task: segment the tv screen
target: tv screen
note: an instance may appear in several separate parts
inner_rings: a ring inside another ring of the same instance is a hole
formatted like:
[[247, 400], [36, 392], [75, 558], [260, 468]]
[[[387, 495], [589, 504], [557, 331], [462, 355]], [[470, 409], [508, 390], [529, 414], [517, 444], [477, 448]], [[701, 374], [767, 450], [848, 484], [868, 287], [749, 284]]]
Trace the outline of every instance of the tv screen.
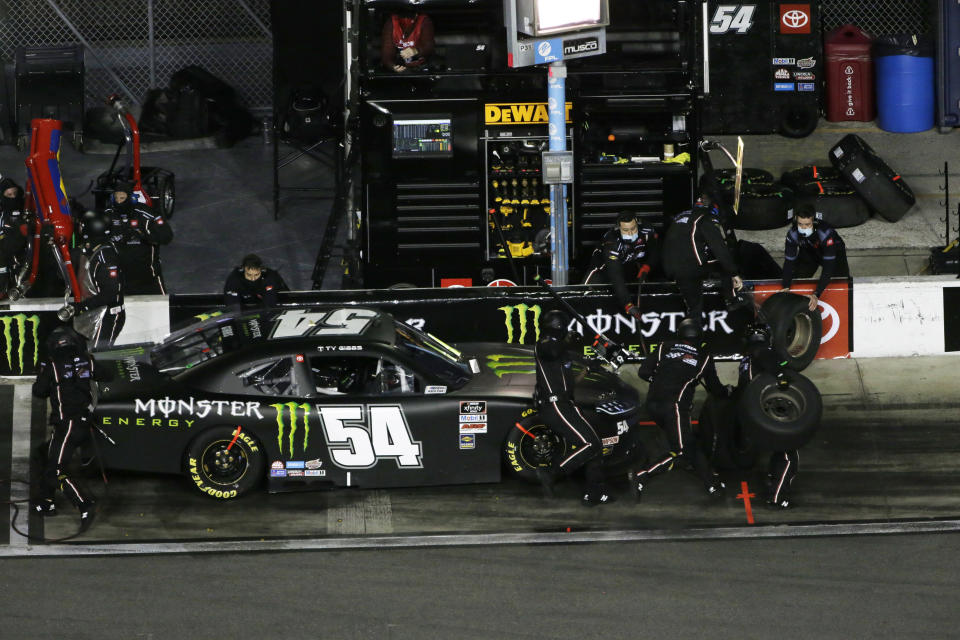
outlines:
[[536, 0], [535, 7], [538, 30], [540, 34], [546, 34], [598, 25], [602, 22], [601, 0]]
[[451, 117], [423, 117], [421, 118], [399, 118], [393, 120], [393, 158], [453, 157]]

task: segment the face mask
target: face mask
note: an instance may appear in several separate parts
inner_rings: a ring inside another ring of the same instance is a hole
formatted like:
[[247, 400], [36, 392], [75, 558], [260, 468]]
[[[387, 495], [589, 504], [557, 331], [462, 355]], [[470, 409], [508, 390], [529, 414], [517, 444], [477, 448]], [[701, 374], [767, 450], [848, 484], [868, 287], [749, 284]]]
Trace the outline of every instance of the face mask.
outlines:
[[806, 237], [810, 237], [813, 233], [813, 229], [812, 227], [808, 228], [799, 228], [798, 226], [798, 231], [802, 236]]
[[629, 241], [633, 241], [637, 240], [638, 236], [638, 232], [631, 235], [627, 235], [621, 234], [621, 236], [624, 240]]

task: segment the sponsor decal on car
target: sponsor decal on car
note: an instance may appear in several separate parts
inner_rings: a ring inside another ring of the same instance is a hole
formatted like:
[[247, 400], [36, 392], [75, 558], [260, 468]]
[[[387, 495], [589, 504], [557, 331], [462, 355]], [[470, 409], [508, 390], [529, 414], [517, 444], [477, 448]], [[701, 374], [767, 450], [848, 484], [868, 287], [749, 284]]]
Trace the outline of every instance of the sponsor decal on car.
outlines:
[[798, 83], [798, 91], [805, 92], [814, 92], [816, 89], [816, 83]]
[[7, 364], [10, 371], [14, 372], [14, 353], [16, 353], [16, 361], [19, 373], [23, 374], [25, 370], [25, 352], [29, 353], [28, 345], [32, 341], [32, 363], [35, 367], [38, 363], [38, 354], [39, 342], [38, 335], [40, 319], [37, 315], [27, 315], [23, 313], [18, 313], [14, 315], [0, 315], [0, 323], [5, 344], [5, 351]]
[[176, 428], [190, 428], [195, 424], [196, 420], [181, 418], [158, 418], [104, 415], [106, 416], [101, 416], [101, 424], [105, 426], [146, 426]]
[[483, 434], [487, 433], [487, 423], [462, 423], [462, 421], [459, 425], [459, 433], [474, 433]]
[[424, 392], [426, 395], [430, 395], [445, 394], [447, 391], [447, 387], [443, 385], [427, 385]]
[[326, 477], [326, 470], [311, 469], [307, 469], [303, 474], [307, 477]]
[[174, 399], [167, 396], [161, 399], [151, 399], [144, 401], [138, 398], [134, 400], [134, 414], [148, 414], [151, 418], [158, 414], [168, 417], [173, 414], [194, 416], [199, 419], [203, 419], [210, 415], [235, 417], [240, 418], [254, 418], [263, 419], [263, 415], [260, 410], [260, 402], [254, 401], [239, 401], [197, 400], [192, 397], [184, 399]]
[[486, 413], [486, 401], [460, 401], [460, 414], [482, 414]]
[[811, 34], [811, 13], [809, 4], [780, 4], [780, 34]]
[[475, 435], [471, 434], [459, 434], [459, 447], [461, 450], [474, 449], [476, 448], [476, 439]]
[[284, 469], [285, 467], [284, 462], [282, 461], [273, 461], [271, 464], [271, 469]]
[[508, 374], [525, 375], [531, 375], [535, 373], [535, 361], [533, 357], [498, 354], [487, 355], [485, 364], [499, 379]]
[[795, 86], [794, 83], [784, 83], [778, 82], [774, 84], [774, 90], [780, 92], [791, 92], [795, 90]]
[[287, 470], [287, 476], [290, 477], [303, 477], [305, 472], [303, 471], [305, 470], [296, 469], [294, 470]]
[[797, 62], [796, 58], [791, 57], [789, 58], [772, 58], [772, 65], [783, 66], [794, 66]]
[[487, 422], [487, 415], [483, 414], [460, 414], [459, 421], [463, 423], [483, 423]]
[[301, 460], [299, 461], [294, 461], [293, 460], [285, 462], [285, 468], [289, 470], [292, 469], [305, 469], [305, 462]]
[[299, 414], [302, 409], [303, 437], [302, 451], [306, 451], [309, 442], [310, 428], [310, 417], [311, 405], [304, 403], [289, 402], [268, 405], [276, 411], [277, 437], [277, 442], [282, 455], [286, 444], [288, 445], [287, 450], [290, 457], [294, 456], [294, 446], [300, 420]]
[[812, 57], [804, 58], [796, 60], [796, 66], [801, 69], [810, 69], [815, 67], [816, 63], [816, 59]]
[[794, 79], [798, 81], [811, 81], [815, 80], [815, 73], [807, 71], [795, 71], [793, 74]]
[[791, 76], [789, 70], [781, 67], [775, 71], [774, 76], [777, 80], [789, 80]]
[[271, 477], [286, 477], [288, 472], [284, 469], [271, 469], [271, 474], [270, 472]]
[[602, 438], [602, 446], [610, 446], [619, 443], [619, 436], [610, 436], [612, 437]]
[[323, 466], [323, 461], [318, 458], [317, 459], [305, 461], [305, 468], [309, 470], [314, 470], [319, 469]]

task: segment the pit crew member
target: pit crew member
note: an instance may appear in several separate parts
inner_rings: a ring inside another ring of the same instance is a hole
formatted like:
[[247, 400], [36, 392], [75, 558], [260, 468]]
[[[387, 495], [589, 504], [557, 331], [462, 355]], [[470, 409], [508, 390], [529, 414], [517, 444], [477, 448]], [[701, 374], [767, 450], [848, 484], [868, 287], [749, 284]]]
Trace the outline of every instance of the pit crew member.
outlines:
[[833, 277], [846, 277], [850, 275], [844, 242], [835, 229], [819, 218], [812, 204], [797, 206], [794, 217], [794, 222], [788, 231], [786, 237], [782, 284], [784, 292], [789, 290], [794, 277], [807, 278], [812, 277], [818, 268], [822, 267], [821, 274], [814, 294], [805, 294], [810, 299], [809, 308], [812, 311], [816, 309], [821, 295]]
[[161, 216], [156, 214], [149, 206], [134, 200], [132, 183], [122, 182], [117, 184], [106, 212], [111, 221], [112, 240], [120, 256], [120, 264], [125, 276], [128, 294], [158, 294], [163, 295], [167, 293], [162, 274], [159, 246], [169, 244], [173, 238], [173, 232], [166, 220]]
[[232, 270], [224, 285], [224, 304], [228, 307], [240, 308], [259, 307], [275, 307], [278, 303], [278, 292], [290, 290], [283, 279], [277, 271], [264, 267], [261, 258], [255, 254], [248, 254], [243, 259], [241, 266]]
[[623, 212], [617, 216], [617, 226], [604, 234], [601, 244], [594, 252], [592, 258], [592, 267], [583, 284], [612, 283], [619, 306], [627, 313], [639, 319], [642, 313], [630, 299], [625, 284], [628, 279], [644, 281], [659, 260], [658, 233], [651, 227], [639, 224], [636, 212]]

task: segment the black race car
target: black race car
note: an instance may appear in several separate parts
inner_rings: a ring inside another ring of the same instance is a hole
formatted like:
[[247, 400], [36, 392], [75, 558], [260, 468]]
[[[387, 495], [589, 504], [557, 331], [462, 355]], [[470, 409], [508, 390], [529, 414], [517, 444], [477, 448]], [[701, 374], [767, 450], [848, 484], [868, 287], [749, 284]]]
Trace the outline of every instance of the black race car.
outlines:
[[[114, 370], [113, 381], [101, 385], [94, 422], [116, 444], [99, 447], [106, 468], [188, 475], [201, 492], [223, 500], [241, 496], [266, 478], [270, 492], [348, 486], [374, 488], [498, 482], [503, 468], [528, 476], [567, 446], [530, 416], [535, 364], [532, 349], [491, 343], [464, 344], [458, 349], [373, 309], [350, 307], [311, 307], [218, 315], [179, 331], [159, 344], [96, 352], [97, 362]], [[613, 434], [623, 434], [636, 411], [637, 393], [612, 373], [583, 366], [576, 399], [585, 407], [599, 408], [598, 421], [606, 423]], [[611, 452], [617, 435], [606, 441]]]

